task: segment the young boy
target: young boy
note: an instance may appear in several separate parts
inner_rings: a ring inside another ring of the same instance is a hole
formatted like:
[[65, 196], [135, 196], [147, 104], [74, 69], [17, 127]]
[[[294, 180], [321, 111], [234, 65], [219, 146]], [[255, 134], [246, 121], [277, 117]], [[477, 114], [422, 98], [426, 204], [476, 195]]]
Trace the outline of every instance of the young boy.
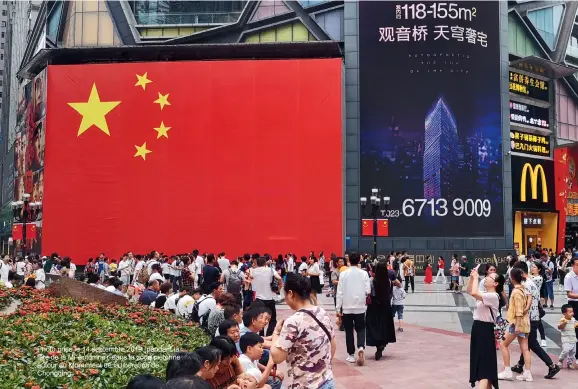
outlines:
[[270, 375], [274, 365], [272, 357], [265, 368], [260, 370], [258, 361], [261, 359], [263, 352], [263, 347], [264, 339], [256, 333], [249, 332], [240, 337], [240, 347], [243, 354], [239, 357], [239, 361], [244, 371], [248, 371], [255, 368], [259, 370], [261, 374], [257, 376], [257, 388], [264, 388], [271, 389], [271, 387], [266, 384], [269, 376]]
[[574, 312], [572, 306], [569, 304], [565, 304], [560, 308], [563, 314], [563, 318], [561, 318], [558, 328], [561, 332], [562, 347], [562, 351], [559, 358], [559, 364], [561, 368], [565, 358], [567, 361], [567, 367], [570, 369], [574, 369], [577, 367], [576, 362], [576, 344], [577, 340], [575, 328], [578, 328], [578, 322], [573, 316]]
[[398, 332], [403, 332], [403, 323], [404, 301], [406, 296], [406, 292], [401, 286], [400, 281], [396, 279], [393, 283], [392, 304], [392, 313], [395, 319], [395, 314], [397, 313], [399, 323], [398, 328]]

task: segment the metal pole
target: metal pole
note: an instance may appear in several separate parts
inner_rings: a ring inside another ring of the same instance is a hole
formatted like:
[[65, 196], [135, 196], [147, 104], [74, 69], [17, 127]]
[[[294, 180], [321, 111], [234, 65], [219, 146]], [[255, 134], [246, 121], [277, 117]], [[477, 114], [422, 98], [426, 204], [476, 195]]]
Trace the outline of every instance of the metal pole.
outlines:
[[28, 215], [28, 202], [25, 202], [23, 208], [23, 237], [22, 248], [23, 246], [22, 253], [22, 257], [25, 257], [26, 253], [25, 254], [26, 248], [26, 227]]
[[377, 215], [378, 205], [373, 204], [375, 205], [372, 205], [373, 223], [373, 259], [374, 261], [377, 257]]

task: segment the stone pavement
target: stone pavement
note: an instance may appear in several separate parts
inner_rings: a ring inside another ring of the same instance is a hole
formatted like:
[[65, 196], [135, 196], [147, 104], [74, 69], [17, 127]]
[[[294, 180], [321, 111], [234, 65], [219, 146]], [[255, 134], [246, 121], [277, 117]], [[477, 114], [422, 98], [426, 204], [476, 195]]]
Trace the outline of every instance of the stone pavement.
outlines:
[[[364, 366], [346, 363], [345, 340], [344, 332], [337, 331], [336, 336], [338, 346], [333, 364], [338, 389], [368, 389], [385, 388], [389, 389], [413, 387], [417, 389], [434, 389], [469, 388], [469, 333], [472, 323], [470, 306], [474, 306], [470, 296], [453, 294], [441, 285], [426, 285], [420, 280], [416, 285], [416, 294], [410, 292], [406, 300], [404, 333], [397, 332], [397, 342], [387, 346], [383, 357], [379, 362], [374, 359], [375, 348], [367, 348], [366, 353], [366, 362]], [[578, 371], [562, 370], [553, 381], [542, 378], [548, 370], [537, 357], [532, 356], [534, 383], [500, 381], [500, 388], [525, 388], [556, 389], [578, 387]], [[557, 362], [559, 336], [547, 331], [549, 347], [548, 351], [553, 359]], [[333, 299], [322, 296], [319, 304], [334, 316]], [[292, 313], [286, 305], [282, 304], [277, 306], [279, 318], [285, 318]], [[547, 315], [547, 321], [552, 324], [559, 319], [559, 302], [556, 309]], [[512, 354], [512, 361], [517, 361], [519, 354], [517, 343], [510, 347]], [[502, 368], [502, 357], [498, 350], [498, 366]], [[557, 295], [558, 301], [562, 302], [562, 295]]]

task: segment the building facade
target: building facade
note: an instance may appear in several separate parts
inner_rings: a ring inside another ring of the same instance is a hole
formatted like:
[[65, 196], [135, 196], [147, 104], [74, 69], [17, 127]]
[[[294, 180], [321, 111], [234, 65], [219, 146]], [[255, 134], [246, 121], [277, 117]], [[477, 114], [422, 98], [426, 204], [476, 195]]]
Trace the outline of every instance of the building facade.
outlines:
[[[19, 70], [24, 78], [35, 76], [34, 54], [41, 48], [138, 46], [219, 43], [251, 43], [337, 41], [343, 50], [345, 96], [344, 169], [344, 239], [348, 248], [372, 251], [374, 237], [361, 235], [363, 212], [359, 200], [371, 186], [380, 187], [384, 196], [401, 199], [399, 205], [382, 214], [391, 221], [388, 235], [377, 239], [377, 251], [408, 250], [420, 256], [468, 252], [481, 262], [495, 254], [501, 259], [515, 248], [524, 252], [538, 245], [557, 250], [562, 217], [554, 203], [529, 205], [516, 196], [522, 196], [520, 172], [513, 172], [513, 166], [521, 166], [554, 163], [554, 149], [578, 143], [578, 79], [573, 69], [578, 69], [578, 33], [575, 26], [578, 3], [561, 1], [511, 1], [485, 5], [494, 40], [490, 41], [481, 24], [475, 37], [470, 26], [460, 42], [473, 43], [480, 50], [492, 45], [494, 97], [486, 102], [496, 108], [487, 121], [469, 122], [455, 112], [464, 110], [460, 101], [447, 102], [444, 96], [431, 96], [428, 109], [417, 114], [418, 122], [405, 122], [397, 112], [376, 124], [376, 138], [363, 135], [364, 107], [370, 99], [362, 100], [363, 57], [368, 35], [380, 40], [380, 30], [365, 32], [364, 3], [336, 1], [80, 1], [43, 1]], [[464, 25], [455, 25], [450, 32], [432, 24], [432, 31], [408, 33], [408, 39], [453, 39], [464, 33]], [[398, 218], [404, 213], [401, 198], [406, 208], [416, 210], [415, 201], [424, 199], [424, 209], [431, 209], [430, 225], [408, 217]], [[368, 158], [379, 165], [380, 176], [368, 172], [362, 155], [367, 143], [380, 148], [367, 152]], [[455, 18], [478, 24], [474, 11], [460, 3]], [[468, 48], [454, 53], [464, 56], [462, 63], [451, 61], [452, 71], [467, 72]], [[527, 80], [537, 84], [536, 97], [519, 95]], [[458, 219], [439, 222], [448, 203]], [[15, 121], [2, 128], [3, 134], [17, 134]], [[478, 215], [480, 220], [462, 221], [459, 212]], [[527, 177], [527, 198], [532, 199], [532, 179]], [[382, 34], [384, 43], [391, 38], [384, 23]], [[539, 75], [527, 67], [532, 65], [547, 71]], [[516, 73], [523, 76], [521, 85], [513, 80]], [[17, 93], [11, 88], [10, 100], [17, 101]], [[558, 64], [565, 72], [550, 72]], [[411, 130], [415, 135], [404, 137], [399, 135]], [[395, 90], [382, 90], [378, 93], [395, 94]], [[535, 219], [541, 223], [524, 223]], [[453, 224], [462, 226], [451, 231]], [[539, 85], [548, 86], [547, 93]], [[471, 228], [472, 234], [462, 233]]]

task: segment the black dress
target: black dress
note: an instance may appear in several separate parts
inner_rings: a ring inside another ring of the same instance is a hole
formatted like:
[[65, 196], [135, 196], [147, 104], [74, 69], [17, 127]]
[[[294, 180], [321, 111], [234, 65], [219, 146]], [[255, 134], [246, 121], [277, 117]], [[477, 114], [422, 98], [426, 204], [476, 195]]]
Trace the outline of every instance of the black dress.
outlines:
[[[396, 343], [396, 336], [393, 317], [391, 307], [391, 294], [380, 296], [372, 292], [371, 301], [367, 308], [366, 321], [366, 342], [368, 346], [377, 347], [384, 347], [389, 343]], [[372, 290], [374, 290], [373, 279], [372, 281]]]
[[477, 381], [484, 379], [488, 379], [494, 388], [499, 389], [497, 366], [497, 356], [495, 346], [494, 323], [475, 320], [472, 327], [470, 349], [470, 377], [469, 381], [473, 389]]

